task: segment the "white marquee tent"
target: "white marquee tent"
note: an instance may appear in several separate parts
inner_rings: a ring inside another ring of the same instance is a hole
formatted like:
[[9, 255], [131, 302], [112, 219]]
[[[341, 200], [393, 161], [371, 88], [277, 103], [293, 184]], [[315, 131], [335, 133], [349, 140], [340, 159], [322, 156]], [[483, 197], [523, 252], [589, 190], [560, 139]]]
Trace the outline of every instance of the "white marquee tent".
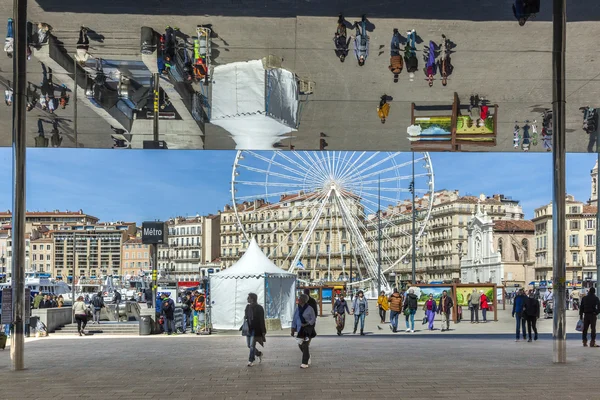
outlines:
[[243, 323], [244, 313], [247, 302], [247, 296], [250, 292], [258, 294], [258, 303], [265, 307], [265, 318], [279, 318], [283, 328], [290, 328], [295, 307], [296, 275], [285, 271], [279, 268], [265, 256], [253, 238], [251, 243], [243, 256], [232, 266], [218, 273], [210, 275], [210, 289], [211, 319], [214, 329], [237, 330]]
[[274, 144], [280, 141], [287, 134], [296, 130], [298, 123], [299, 98], [297, 81], [295, 75], [290, 71], [280, 68], [266, 68], [261, 60], [231, 63], [215, 67], [212, 76], [211, 105], [211, 123], [221, 127], [229, 132], [236, 143], [236, 149], [272, 150]]

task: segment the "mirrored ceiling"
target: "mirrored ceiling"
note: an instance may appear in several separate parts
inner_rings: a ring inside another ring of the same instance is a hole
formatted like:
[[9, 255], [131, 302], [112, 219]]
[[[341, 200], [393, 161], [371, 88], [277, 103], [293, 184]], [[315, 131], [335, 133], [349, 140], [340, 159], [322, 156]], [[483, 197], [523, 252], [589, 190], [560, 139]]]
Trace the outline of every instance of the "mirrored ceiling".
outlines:
[[[414, 2], [296, 1], [205, 0], [197, 2], [104, 1], [100, 4], [69, 0], [40, 0], [28, 2], [29, 35], [27, 141], [29, 147], [212, 149], [350, 150], [544, 152], [552, 150], [552, 40], [551, 1], [542, 1], [538, 12], [535, 0], [522, 7], [521, 0], [478, 0]], [[568, 152], [595, 152], [600, 99], [600, 63], [596, 40], [600, 35], [600, 9], [593, 0], [568, 3], [567, 56], [567, 146]], [[12, 59], [6, 50], [0, 58], [0, 81], [5, 91], [5, 106], [0, 108], [0, 146], [11, 146]], [[12, 1], [1, 0], [0, 15], [6, 23], [6, 40], [10, 40]]]

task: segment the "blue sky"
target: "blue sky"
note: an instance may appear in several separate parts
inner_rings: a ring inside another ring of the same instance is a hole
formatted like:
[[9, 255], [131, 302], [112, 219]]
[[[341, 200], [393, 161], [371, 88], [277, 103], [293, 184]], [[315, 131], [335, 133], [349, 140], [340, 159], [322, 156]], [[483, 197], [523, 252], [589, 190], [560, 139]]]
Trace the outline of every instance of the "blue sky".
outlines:
[[[83, 210], [106, 221], [117, 220], [141, 222], [145, 220], [164, 219], [174, 216], [216, 213], [231, 201], [229, 186], [235, 151], [170, 151], [42, 149], [28, 149], [28, 162], [27, 204], [30, 211], [61, 210]], [[534, 209], [550, 201], [552, 194], [552, 175], [551, 153], [435, 153], [431, 155], [435, 176], [435, 189], [458, 189], [463, 194], [487, 194], [502, 193], [520, 201], [528, 218], [532, 218]], [[596, 154], [570, 154], [567, 159], [567, 190], [579, 200], [587, 201], [590, 195], [590, 172], [596, 160]], [[0, 210], [12, 210], [12, 195], [11, 148], [0, 148], [0, 159], [6, 168], [0, 170], [0, 181], [4, 190], [0, 192]]]

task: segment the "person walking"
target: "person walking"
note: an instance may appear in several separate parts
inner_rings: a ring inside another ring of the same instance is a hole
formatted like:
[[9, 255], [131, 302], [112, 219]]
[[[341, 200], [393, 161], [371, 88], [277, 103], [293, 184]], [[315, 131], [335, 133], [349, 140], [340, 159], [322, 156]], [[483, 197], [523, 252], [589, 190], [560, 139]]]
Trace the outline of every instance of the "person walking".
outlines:
[[468, 303], [469, 301], [469, 307], [471, 311], [471, 323], [479, 323], [479, 309], [480, 297], [478, 294], [476, 289], [473, 289], [472, 293], [469, 296]]
[[248, 367], [252, 367], [256, 358], [258, 358], [259, 363], [262, 361], [263, 353], [256, 348], [256, 343], [262, 344], [263, 348], [266, 341], [266, 329], [264, 309], [257, 301], [257, 295], [254, 293], [249, 293], [247, 299], [248, 304], [245, 309], [244, 316], [245, 322], [247, 323], [248, 331], [246, 332], [246, 339], [249, 350], [249, 354]]
[[600, 301], [596, 295], [596, 289], [592, 287], [588, 290], [588, 294], [582, 299], [579, 311], [579, 316], [583, 323], [582, 339], [583, 347], [588, 347], [587, 335], [588, 329], [591, 329], [591, 336], [590, 347], [600, 347], [600, 345], [596, 345], [596, 326], [597, 316], [600, 312]]
[[316, 336], [315, 328], [316, 317], [312, 308], [307, 304], [308, 300], [308, 296], [302, 293], [299, 297], [292, 324], [291, 336], [296, 336], [299, 347], [302, 353], [302, 362], [300, 367], [304, 369], [308, 368], [311, 363], [311, 358], [309, 348], [311, 340]]
[[86, 63], [90, 56], [88, 52], [89, 48], [89, 39], [87, 34], [88, 30], [86, 27], [82, 26], [81, 25], [79, 33], [79, 38], [76, 45], [76, 51], [75, 58], [78, 63], [82, 66]]
[[[418, 296], [414, 293], [414, 289], [410, 289], [408, 295], [406, 296], [406, 300], [404, 304], [404, 312], [406, 319], [406, 332], [414, 333], [414, 317], [416, 313], [418, 306]], [[409, 325], [409, 318], [410, 320], [410, 328]]]
[[102, 308], [106, 308], [105, 307], [104, 301], [102, 296], [102, 292], [99, 292], [93, 296], [91, 303], [93, 308], [93, 324], [100, 324], [100, 317]]
[[449, 331], [450, 318], [450, 314], [453, 307], [453, 303], [452, 298], [448, 295], [446, 290], [444, 290], [441, 297], [439, 301], [438, 310], [442, 317], [442, 325], [441, 332]]
[[382, 124], [384, 124], [389, 114], [390, 106], [388, 102], [387, 104], [387, 95], [385, 94], [381, 96], [381, 97], [379, 105], [377, 108], [377, 112]]
[[398, 326], [398, 319], [399, 315], [402, 311], [403, 299], [397, 288], [394, 288], [392, 295], [390, 296], [388, 300], [390, 312], [390, 328], [394, 333], [397, 332]]
[[522, 335], [524, 341], [526, 338], [526, 332], [525, 321], [523, 317], [523, 308], [525, 303], [526, 297], [524, 293], [524, 289], [520, 288], [518, 292], [514, 299], [513, 304], [512, 315], [516, 320], [516, 341], [518, 342], [520, 339], [520, 330], [522, 330]]
[[453, 72], [453, 67], [451, 63], [450, 50], [450, 42], [446, 36], [442, 33], [442, 38], [440, 48], [438, 63], [438, 67], [442, 80], [442, 85], [446, 87], [448, 78]]
[[45, 134], [43, 125], [43, 121], [42, 119], [38, 119], [38, 136], [36, 136], [35, 141], [35, 147], [48, 147], [49, 142], [49, 138], [45, 138]]
[[84, 301], [83, 296], [79, 296], [73, 305], [73, 311], [74, 317], [77, 322], [77, 328], [79, 336], [82, 336], [82, 334], [85, 334], [85, 328], [87, 324], [87, 307]]
[[364, 14], [359, 25], [359, 22], [354, 22], [354, 26], [356, 30], [356, 34], [354, 40], [354, 52], [359, 66], [363, 66], [369, 54], [369, 41], [370, 39], [367, 33], [366, 24], [366, 17]]
[[318, 309], [319, 309], [318, 305], [315, 299], [311, 296], [310, 295], [310, 289], [306, 288], [302, 292], [308, 296], [309, 296], [308, 302], [307, 304], [313, 308], [315, 315], [316, 316], [318, 316], [320, 314]]
[[489, 309], [488, 299], [486, 295], [484, 294], [483, 290], [480, 290], [480, 306], [482, 313], [483, 324], [487, 322], [487, 312]]
[[350, 315], [350, 311], [346, 301], [343, 294], [340, 294], [338, 299], [334, 302], [333, 312], [336, 324], [337, 335], [340, 336], [342, 335], [342, 332], [345, 326], [345, 322], [346, 312]]
[[428, 299], [425, 303], [424, 308], [428, 324], [428, 329], [431, 331], [435, 330], [434, 329], [434, 323], [435, 315], [437, 311], [437, 305], [434, 299], [433, 294], [430, 293]]
[[162, 305], [161, 309], [163, 317], [164, 323], [164, 333], [170, 335], [176, 333], [174, 319], [175, 305], [174, 301], [170, 298], [168, 294], [161, 294], [162, 301]]
[[540, 316], [540, 306], [539, 302], [535, 297], [533, 290], [528, 291], [528, 297], [524, 299], [522, 315], [524, 316], [527, 323], [527, 329], [529, 338], [527, 342], [532, 342], [532, 329], [534, 333], [533, 340], [537, 341], [538, 337], [537, 325], [537, 320]]
[[[112, 302], [115, 304], [115, 312], [116, 320], [120, 322], [120, 319], [119, 306], [122, 300], [122, 296], [118, 290], [114, 290]], [[173, 311], [175, 307], [173, 305]]]
[[429, 86], [431, 87], [433, 86], [434, 76], [436, 73], [436, 64], [435, 60], [436, 56], [436, 46], [434, 42], [430, 40], [429, 46], [424, 48], [424, 60], [426, 63], [424, 70]]
[[365, 335], [364, 330], [365, 318], [368, 314], [368, 301], [364, 296], [364, 292], [361, 290], [359, 290], [356, 297], [355, 296], [352, 309], [352, 313], [355, 317], [354, 324], [353, 334], [356, 334], [359, 321], [360, 321], [360, 335]]
[[381, 291], [380, 295], [379, 295], [377, 303], [381, 322], [383, 324], [385, 323], [387, 311], [389, 310], [389, 304], [387, 296], [386, 296], [384, 291]]
[[418, 69], [418, 59], [416, 53], [416, 33], [414, 29], [407, 32], [407, 42], [405, 46], [404, 53], [404, 58], [406, 66], [406, 69], [409, 74], [409, 79], [411, 82], [414, 81], [415, 73]]
[[338, 22], [336, 32], [334, 35], [335, 55], [339, 58], [341, 62], [344, 62], [348, 54], [349, 50], [349, 46], [351, 38], [347, 38], [347, 31], [344, 18], [341, 13], [338, 17]]
[[56, 117], [53, 121], [53, 127], [51, 131], [52, 136], [51, 134], [50, 142], [53, 148], [57, 148], [60, 147], [63, 139], [58, 129], [58, 120]]
[[394, 82], [397, 83], [398, 81], [398, 77], [401, 72], [403, 67], [403, 63], [402, 58], [400, 51], [400, 40], [401, 38], [397, 28], [394, 28], [390, 48], [390, 64], [388, 68], [394, 76]]

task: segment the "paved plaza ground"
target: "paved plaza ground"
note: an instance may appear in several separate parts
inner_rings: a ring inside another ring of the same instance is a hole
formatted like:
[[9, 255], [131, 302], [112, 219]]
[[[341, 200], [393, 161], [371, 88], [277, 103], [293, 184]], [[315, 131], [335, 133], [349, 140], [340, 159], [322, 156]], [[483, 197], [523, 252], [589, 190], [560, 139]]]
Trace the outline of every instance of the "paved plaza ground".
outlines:
[[568, 311], [568, 365], [552, 364], [552, 320], [539, 320], [540, 339], [531, 343], [514, 341], [514, 322], [508, 311], [499, 311], [499, 321], [485, 324], [453, 323], [450, 332], [428, 331], [417, 321], [417, 332], [392, 334], [373, 313], [367, 318], [366, 336], [351, 335], [351, 316], [343, 337], [336, 336], [332, 317], [320, 318], [317, 327], [319, 335], [312, 344], [312, 365], [307, 371], [299, 368], [301, 354], [288, 330], [268, 333], [263, 363], [248, 369], [246, 341], [236, 332], [220, 332], [212, 336], [180, 335], [131, 336], [120, 337], [101, 335], [79, 337], [50, 335], [46, 338], [26, 339], [26, 371], [10, 372], [9, 349], [0, 353], [0, 399], [262, 399], [392, 399], [507, 399], [517, 397], [541, 399], [600, 399], [596, 383], [600, 350], [581, 347], [579, 334], [574, 331], [576, 312]]
[[300, 352], [292, 337], [268, 337], [263, 362], [251, 368], [246, 367], [247, 353], [244, 338], [215, 336], [198, 338], [180, 335], [176, 337], [163, 336], [118, 338], [85, 337], [79, 338], [34, 340], [26, 344], [26, 371], [14, 372], [9, 370], [9, 351], [0, 352], [0, 391], [4, 399], [231, 399], [393, 399], [505, 399], [516, 398], [593, 400], [599, 397], [596, 381], [600, 349], [581, 348], [577, 339], [568, 341], [568, 365], [553, 365], [552, 360], [552, 342], [547, 334], [534, 343], [514, 342], [510, 336], [475, 335], [471, 336], [375, 336], [357, 337], [318, 336], [312, 343], [312, 366], [306, 370], [300, 369]]

